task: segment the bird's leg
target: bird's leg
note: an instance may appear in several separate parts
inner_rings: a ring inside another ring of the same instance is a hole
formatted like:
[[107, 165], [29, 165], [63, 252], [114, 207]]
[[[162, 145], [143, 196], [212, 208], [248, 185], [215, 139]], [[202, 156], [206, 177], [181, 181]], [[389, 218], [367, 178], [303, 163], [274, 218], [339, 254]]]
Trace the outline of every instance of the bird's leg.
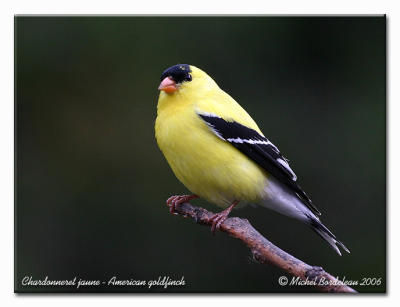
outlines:
[[190, 201], [192, 199], [198, 198], [198, 196], [193, 194], [194, 195], [175, 195], [168, 198], [166, 203], [169, 208], [170, 212], [171, 213], [176, 215], [177, 213], [175, 212], [178, 206], [183, 203], [186, 202]]
[[213, 235], [215, 235], [215, 231], [220, 229], [221, 224], [225, 221], [232, 210], [239, 202], [240, 201], [234, 201], [231, 205], [224, 210], [218, 213], [213, 215], [210, 219], [210, 220], [212, 223], [211, 232], [212, 230]]

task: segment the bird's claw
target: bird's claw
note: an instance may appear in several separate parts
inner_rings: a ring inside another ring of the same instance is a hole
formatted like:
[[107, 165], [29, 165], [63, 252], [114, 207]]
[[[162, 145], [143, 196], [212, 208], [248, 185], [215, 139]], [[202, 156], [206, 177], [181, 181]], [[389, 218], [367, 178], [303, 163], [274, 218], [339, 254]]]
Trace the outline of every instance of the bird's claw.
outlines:
[[219, 230], [223, 222], [226, 220], [229, 213], [227, 214], [223, 211], [221, 212], [216, 214], [211, 217], [210, 219], [211, 225], [212, 223], [211, 230], [212, 234], [215, 235], [216, 231]]
[[198, 197], [195, 195], [175, 195], [170, 197], [169, 197], [166, 202], [166, 204], [169, 208], [170, 213], [176, 215], [178, 215], [178, 213], [176, 213], [176, 211], [179, 205], [192, 199]]
[[213, 215], [209, 220], [211, 223], [211, 231], [214, 236], [217, 229], [219, 231], [222, 224], [227, 218], [232, 210], [239, 202], [240, 201], [234, 201], [231, 205], [224, 210], [220, 212]]
[[172, 196], [167, 199], [166, 203], [169, 208], [170, 213], [176, 215], [177, 215], [176, 211], [178, 204], [179, 206], [179, 201], [182, 196], [174, 195], [176, 196]]

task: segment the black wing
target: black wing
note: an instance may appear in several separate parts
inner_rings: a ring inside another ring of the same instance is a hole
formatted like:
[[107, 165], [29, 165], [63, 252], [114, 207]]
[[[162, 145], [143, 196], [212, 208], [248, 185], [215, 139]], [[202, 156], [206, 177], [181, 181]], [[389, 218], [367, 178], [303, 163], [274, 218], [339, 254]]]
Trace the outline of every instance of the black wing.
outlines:
[[240, 151], [255, 162], [282, 183], [291, 189], [307, 207], [311, 209], [316, 215], [321, 215], [318, 209], [313, 205], [311, 200], [297, 183], [297, 177], [290, 167], [286, 158], [282, 156], [277, 147], [266, 138], [254, 130], [234, 121], [227, 121], [220, 117], [210, 113], [198, 113], [212, 131], [221, 139], [230, 143]]

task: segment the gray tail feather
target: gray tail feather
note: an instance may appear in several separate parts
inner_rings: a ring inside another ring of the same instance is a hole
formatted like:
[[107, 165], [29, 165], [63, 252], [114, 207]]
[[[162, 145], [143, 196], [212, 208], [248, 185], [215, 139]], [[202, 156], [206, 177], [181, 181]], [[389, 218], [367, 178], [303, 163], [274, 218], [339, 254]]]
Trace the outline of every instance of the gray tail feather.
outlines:
[[348, 253], [350, 253], [350, 252], [343, 243], [338, 240], [334, 234], [315, 217], [313, 217], [309, 216], [310, 224], [311, 228], [320, 236], [341, 256], [342, 255], [338, 247], [338, 246]]

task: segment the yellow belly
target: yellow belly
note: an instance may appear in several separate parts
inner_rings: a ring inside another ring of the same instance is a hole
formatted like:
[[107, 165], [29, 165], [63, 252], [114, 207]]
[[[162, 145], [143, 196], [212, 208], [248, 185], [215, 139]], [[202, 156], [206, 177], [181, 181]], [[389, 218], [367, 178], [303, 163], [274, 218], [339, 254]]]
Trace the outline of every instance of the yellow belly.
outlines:
[[176, 176], [191, 192], [205, 199], [210, 202], [223, 207], [230, 205], [234, 200], [256, 203], [261, 199], [265, 185], [266, 175], [262, 169], [230, 144], [220, 139], [214, 135], [194, 111], [189, 110], [179, 110], [179, 114], [169, 114], [165, 112], [158, 114], [156, 122], [156, 137], [159, 146]]

